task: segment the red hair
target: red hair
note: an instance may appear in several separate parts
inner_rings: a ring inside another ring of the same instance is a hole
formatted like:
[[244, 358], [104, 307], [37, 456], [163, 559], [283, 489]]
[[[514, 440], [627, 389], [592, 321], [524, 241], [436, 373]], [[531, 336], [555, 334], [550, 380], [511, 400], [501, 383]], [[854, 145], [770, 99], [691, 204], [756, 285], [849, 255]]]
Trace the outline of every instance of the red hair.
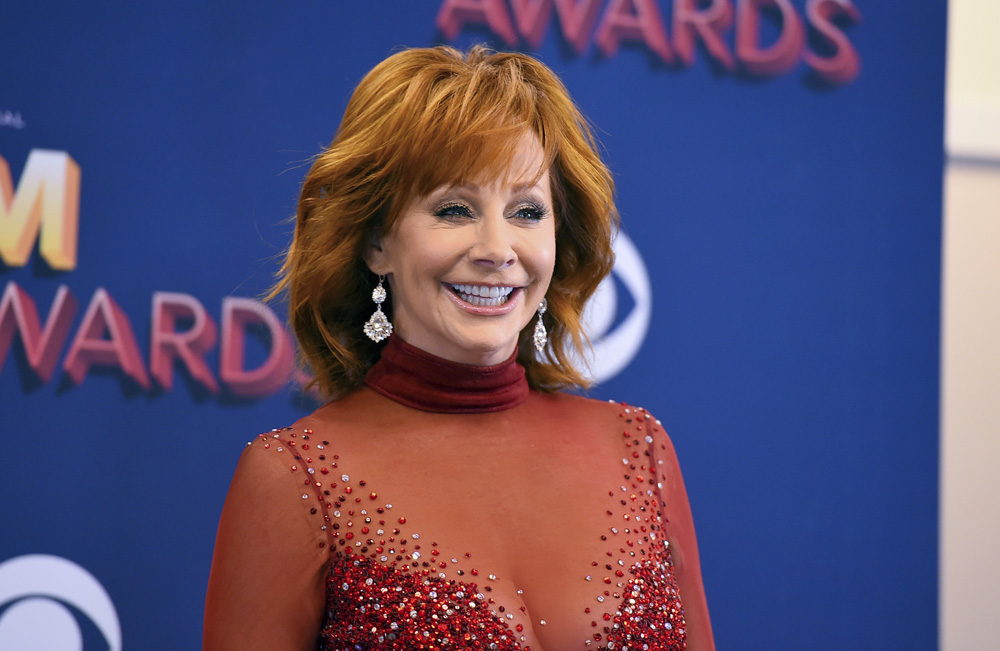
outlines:
[[532, 324], [520, 332], [518, 356], [532, 388], [547, 390], [586, 385], [586, 379], [573, 367], [571, 351], [588, 345], [580, 319], [585, 303], [613, 266], [612, 237], [618, 222], [611, 174], [599, 156], [590, 129], [558, 77], [538, 60], [520, 53], [497, 53], [478, 45], [465, 54], [451, 47], [406, 50], [388, 57], [365, 76], [353, 94], [332, 144], [316, 158], [302, 185], [294, 237], [271, 297], [288, 290], [290, 322], [298, 339], [302, 356], [323, 393], [334, 397], [360, 384], [379, 354], [379, 346], [366, 338], [361, 329], [373, 310], [370, 293], [377, 280], [362, 259], [369, 242], [386, 232], [410, 201], [441, 186], [501, 176], [508, 170], [520, 139], [527, 130], [538, 137], [551, 180], [556, 226], [556, 265], [547, 295], [549, 344], [538, 358], [531, 343]]

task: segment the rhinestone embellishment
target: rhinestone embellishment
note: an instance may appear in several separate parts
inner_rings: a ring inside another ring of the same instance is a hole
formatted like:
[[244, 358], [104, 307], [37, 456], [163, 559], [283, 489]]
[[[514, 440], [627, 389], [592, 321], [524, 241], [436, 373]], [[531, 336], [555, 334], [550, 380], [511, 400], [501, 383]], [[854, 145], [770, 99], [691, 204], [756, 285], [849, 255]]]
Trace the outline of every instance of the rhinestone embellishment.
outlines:
[[[314, 461], [304, 448], [327, 449], [328, 441], [311, 441], [289, 427], [263, 438], [261, 446], [283, 456], [287, 467], [305, 481], [297, 494], [322, 533], [315, 544], [331, 553], [326, 588], [327, 613], [318, 637], [321, 651], [424, 649], [530, 651], [532, 627], [536, 637], [555, 616], [548, 611], [528, 613], [522, 599], [509, 603], [498, 594], [510, 578], [493, 573], [488, 564], [472, 561], [472, 552], [456, 553], [439, 545], [428, 532], [418, 533], [405, 515], [389, 515], [392, 503], [379, 501], [389, 492], [330, 451]], [[666, 478], [654, 451], [665, 451], [664, 440], [655, 438], [660, 426], [643, 410], [623, 406], [618, 408], [622, 426], [618, 432], [625, 457], [621, 484], [607, 486], [607, 503], [601, 510], [603, 527], [592, 530], [604, 550], [587, 560], [590, 569], [580, 573], [582, 595], [580, 620], [581, 647], [603, 651], [679, 651], [685, 648], [687, 626], [661, 507], [665, 506], [656, 487]], [[526, 592], [517, 587], [516, 594], [521, 598]]]

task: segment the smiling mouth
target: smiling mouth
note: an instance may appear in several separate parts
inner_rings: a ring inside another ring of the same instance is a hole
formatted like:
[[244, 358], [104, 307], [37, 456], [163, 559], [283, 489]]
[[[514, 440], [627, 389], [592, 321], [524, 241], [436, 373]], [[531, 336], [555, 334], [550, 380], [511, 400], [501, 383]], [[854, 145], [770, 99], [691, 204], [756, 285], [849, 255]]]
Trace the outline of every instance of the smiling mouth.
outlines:
[[494, 307], [502, 305], [508, 301], [515, 287], [511, 286], [488, 286], [484, 285], [448, 284], [454, 293], [463, 301], [471, 305], [479, 307]]

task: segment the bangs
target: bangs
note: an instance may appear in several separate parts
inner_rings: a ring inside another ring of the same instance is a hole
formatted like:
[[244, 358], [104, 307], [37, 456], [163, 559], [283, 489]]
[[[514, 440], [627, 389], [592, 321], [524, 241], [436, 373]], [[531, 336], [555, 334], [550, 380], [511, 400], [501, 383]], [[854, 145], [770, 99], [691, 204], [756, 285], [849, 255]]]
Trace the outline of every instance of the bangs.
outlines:
[[[443, 186], [457, 186], [471, 183], [482, 185], [498, 180], [508, 185], [516, 181], [529, 185], [535, 184], [544, 173], [551, 168], [555, 155], [554, 147], [539, 138], [544, 156], [536, 169], [526, 169], [516, 165], [514, 161], [526, 139], [537, 135], [523, 127], [515, 127], [501, 132], [482, 135], [475, 133], [462, 134], [436, 150], [432, 144], [422, 151], [414, 151], [408, 165], [411, 178], [402, 187], [409, 188], [407, 199], [426, 195]], [[530, 178], [522, 179], [523, 174], [531, 174]]]
[[[392, 152], [392, 160], [385, 160], [386, 167], [396, 171], [389, 186], [399, 188], [392, 200], [388, 216], [390, 223], [409, 201], [419, 196], [425, 196], [443, 186], [473, 183], [483, 184], [494, 180], [511, 181], [511, 175], [533, 174], [528, 184], [534, 184], [552, 165], [557, 156], [559, 142], [545, 129], [547, 100], [539, 89], [526, 81], [516, 60], [511, 59], [498, 66], [481, 62], [472, 66], [443, 67], [433, 76], [413, 78], [399, 108], [400, 119], [395, 135], [398, 141], [386, 149]], [[514, 169], [514, 160], [525, 138], [535, 136], [543, 151], [541, 165], [535, 170]]]

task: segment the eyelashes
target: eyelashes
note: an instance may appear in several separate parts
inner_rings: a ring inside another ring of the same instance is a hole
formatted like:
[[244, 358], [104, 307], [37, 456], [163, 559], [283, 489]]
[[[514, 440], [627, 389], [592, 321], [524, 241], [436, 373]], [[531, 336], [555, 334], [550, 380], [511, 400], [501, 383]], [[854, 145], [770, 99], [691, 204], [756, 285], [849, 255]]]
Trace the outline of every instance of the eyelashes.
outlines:
[[530, 221], [539, 221], [548, 215], [548, 209], [541, 205], [533, 202], [529, 202], [519, 207], [518, 207], [515, 213], [516, 217]]
[[435, 217], [447, 219], [451, 218], [472, 217], [472, 210], [467, 206], [460, 203], [447, 203], [435, 209], [433, 213]]
[[[544, 206], [532, 201], [527, 201], [518, 205], [506, 218], [529, 222], [536, 222], [548, 216], [549, 210]], [[433, 210], [434, 216], [441, 219], [449, 220], [472, 219], [476, 217], [475, 212], [466, 204], [459, 202], [447, 202]]]

